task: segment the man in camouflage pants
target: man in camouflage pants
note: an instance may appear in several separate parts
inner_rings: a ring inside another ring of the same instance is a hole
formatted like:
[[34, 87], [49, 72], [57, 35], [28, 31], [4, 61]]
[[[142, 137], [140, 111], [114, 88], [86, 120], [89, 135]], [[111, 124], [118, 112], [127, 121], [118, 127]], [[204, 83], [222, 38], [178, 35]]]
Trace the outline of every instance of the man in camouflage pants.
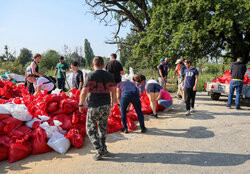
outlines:
[[[96, 56], [93, 60], [93, 66], [95, 71], [88, 74], [87, 79], [81, 92], [80, 96], [79, 107], [79, 111], [82, 112], [83, 110], [83, 105], [88, 93], [88, 107], [86, 127], [87, 133], [92, 144], [97, 151], [96, 155], [94, 157], [95, 161], [100, 159], [108, 154], [107, 147], [105, 143], [106, 139], [107, 125], [108, 117], [110, 113], [110, 109], [113, 104], [115, 100], [116, 95], [116, 91], [115, 82], [113, 78], [112, 74], [109, 73], [103, 70], [104, 62], [102, 57]], [[110, 99], [110, 91], [112, 94], [112, 99]]]

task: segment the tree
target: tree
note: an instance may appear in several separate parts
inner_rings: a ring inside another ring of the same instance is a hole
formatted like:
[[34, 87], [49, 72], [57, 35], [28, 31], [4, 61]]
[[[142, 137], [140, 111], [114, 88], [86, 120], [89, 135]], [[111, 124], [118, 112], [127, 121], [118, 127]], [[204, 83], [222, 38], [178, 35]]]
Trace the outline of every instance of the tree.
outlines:
[[100, 21], [105, 23], [105, 25], [114, 25], [114, 20], [117, 26], [117, 29], [115, 33], [114, 38], [118, 38], [118, 35], [121, 27], [125, 26], [126, 22], [130, 22], [132, 25], [133, 30], [135, 30], [139, 32], [146, 31], [146, 26], [148, 26], [149, 25], [151, 20], [149, 15], [151, 7], [149, 1], [147, 0], [131, 0], [127, 1], [123, 0], [85, 0], [86, 4], [90, 6], [93, 14], [100, 19]]
[[53, 69], [55, 69], [56, 65], [58, 62], [60, 56], [57, 51], [53, 50], [48, 50], [48, 51], [43, 54], [42, 53], [42, 58], [40, 63], [39, 68], [41, 68], [41, 72], [45, 73], [47, 71]]
[[224, 57], [236, 59], [239, 55], [244, 58], [246, 63], [248, 61], [250, 49], [250, 39], [249, 0], [237, 0], [233, 1], [225, 0], [201, 0], [191, 1], [187, 0], [171, 1], [162, 1], [158, 0], [152, 7], [151, 23], [147, 31], [143, 33], [143, 38], [138, 45], [135, 46], [136, 56], [148, 55], [148, 60], [155, 64], [160, 56], [169, 56], [175, 60], [181, 56], [187, 57], [195, 61], [203, 57], [210, 58], [217, 58]]
[[32, 52], [26, 48], [22, 48], [20, 51], [20, 55], [19, 55], [17, 60], [19, 61], [17, 62], [23, 66], [25, 66], [28, 61], [29, 63], [32, 59]]
[[12, 52], [12, 54], [9, 50], [8, 46], [6, 45], [5, 44], [4, 49], [5, 51], [3, 56], [1, 57], [4, 57], [5, 62], [6, 61], [15, 61], [15, 59], [16, 59], [14, 55], [15, 55], [15, 51]]
[[86, 64], [87, 66], [91, 66], [93, 58], [94, 58], [94, 53], [91, 47], [90, 43], [86, 38], [84, 41], [84, 49]]

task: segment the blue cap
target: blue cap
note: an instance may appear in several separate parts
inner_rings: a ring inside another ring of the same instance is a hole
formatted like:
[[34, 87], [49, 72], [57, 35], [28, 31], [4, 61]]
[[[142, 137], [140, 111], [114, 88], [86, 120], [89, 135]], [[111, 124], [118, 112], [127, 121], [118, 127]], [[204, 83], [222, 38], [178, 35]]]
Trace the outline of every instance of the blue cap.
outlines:
[[160, 59], [160, 62], [165, 61], [165, 59]]

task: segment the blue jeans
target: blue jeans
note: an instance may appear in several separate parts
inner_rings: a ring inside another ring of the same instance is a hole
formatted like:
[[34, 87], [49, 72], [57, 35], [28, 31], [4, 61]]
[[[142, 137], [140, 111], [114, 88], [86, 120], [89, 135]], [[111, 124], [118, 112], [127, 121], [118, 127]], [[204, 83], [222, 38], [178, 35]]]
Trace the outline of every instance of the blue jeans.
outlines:
[[240, 98], [243, 86], [243, 81], [239, 81], [231, 80], [230, 86], [230, 90], [228, 98], [228, 106], [231, 106], [234, 93], [235, 88], [236, 90], [236, 97], [235, 102], [236, 108], [239, 107], [240, 107]]
[[59, 78], [57, 79], [58, 83], [58, 88], [61, 89], [63, 89], [61, 90], [65, 92], [66, 91], [65, 88], [65, 79], [63, 78]]
[[126, 111], [128, 106], [130, 102], [132, 103], [138, 116], [138, 118], [140, 125], [141, 129], [145, 128], [144, 121], [144, 116], [141, 109], [141, 103], [138, 92], [137, 91], [135, 92], [127, 92], [122, 93], [121, 99], [120, 102], [121, 114], [121, 118], [123, 126], [123, 128], [127, 129], [127, 124]]
[[165, 99], [160, 99], [159, 101], [158, 99], [158, 104], [162, 106], [166, 109], [170, 106], [172, 105], [172, 101], [164, 100]]

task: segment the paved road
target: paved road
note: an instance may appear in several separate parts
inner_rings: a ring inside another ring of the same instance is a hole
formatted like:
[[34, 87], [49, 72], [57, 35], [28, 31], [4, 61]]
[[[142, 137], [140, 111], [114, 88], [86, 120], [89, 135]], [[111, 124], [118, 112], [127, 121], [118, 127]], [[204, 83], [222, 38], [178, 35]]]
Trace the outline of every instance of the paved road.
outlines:
[[197, 174], [204, 173], [221, 174], [225, 173], [240, 174], [250, 174], [250, 107], [246, 105], [242, 106], [243, 110], [239, 111], [234, 109], [229, 110], [225, 107], [227, 98], [223, 98], [219, 101], [213, 101], [204, 93], [198, 93], [196, 102], [197, 104], [195, 113], [188, 117], [184, 117], [184, 105], [178, 105], [176, 99], [173, 111], [160, 113], [158, 119], [153, 118], [146, 116], [146, 125], [149, 130], [146, 134], [141, 134], [139, 130], [128, 134], [114, 133], [108, 135], [108, 147], [113, 156], [97, 162], [92, 160], [94, 152], [92, 147], [87, 138], [84, 147], [80, 149], [76, 149], [72, 148], [66, 155], [60, 155], [55, 152], [48, 153], [40, 155], [34, 155], [15, 163], [11, 164], [4, 162], [0, 162], [0, 173], [76, 173], [95, 173], [114, 174], [119, 173], [132, 174], [139, 174], [144, 173], [149, 174], [160, 173], [164, 174], [168, 173]]

